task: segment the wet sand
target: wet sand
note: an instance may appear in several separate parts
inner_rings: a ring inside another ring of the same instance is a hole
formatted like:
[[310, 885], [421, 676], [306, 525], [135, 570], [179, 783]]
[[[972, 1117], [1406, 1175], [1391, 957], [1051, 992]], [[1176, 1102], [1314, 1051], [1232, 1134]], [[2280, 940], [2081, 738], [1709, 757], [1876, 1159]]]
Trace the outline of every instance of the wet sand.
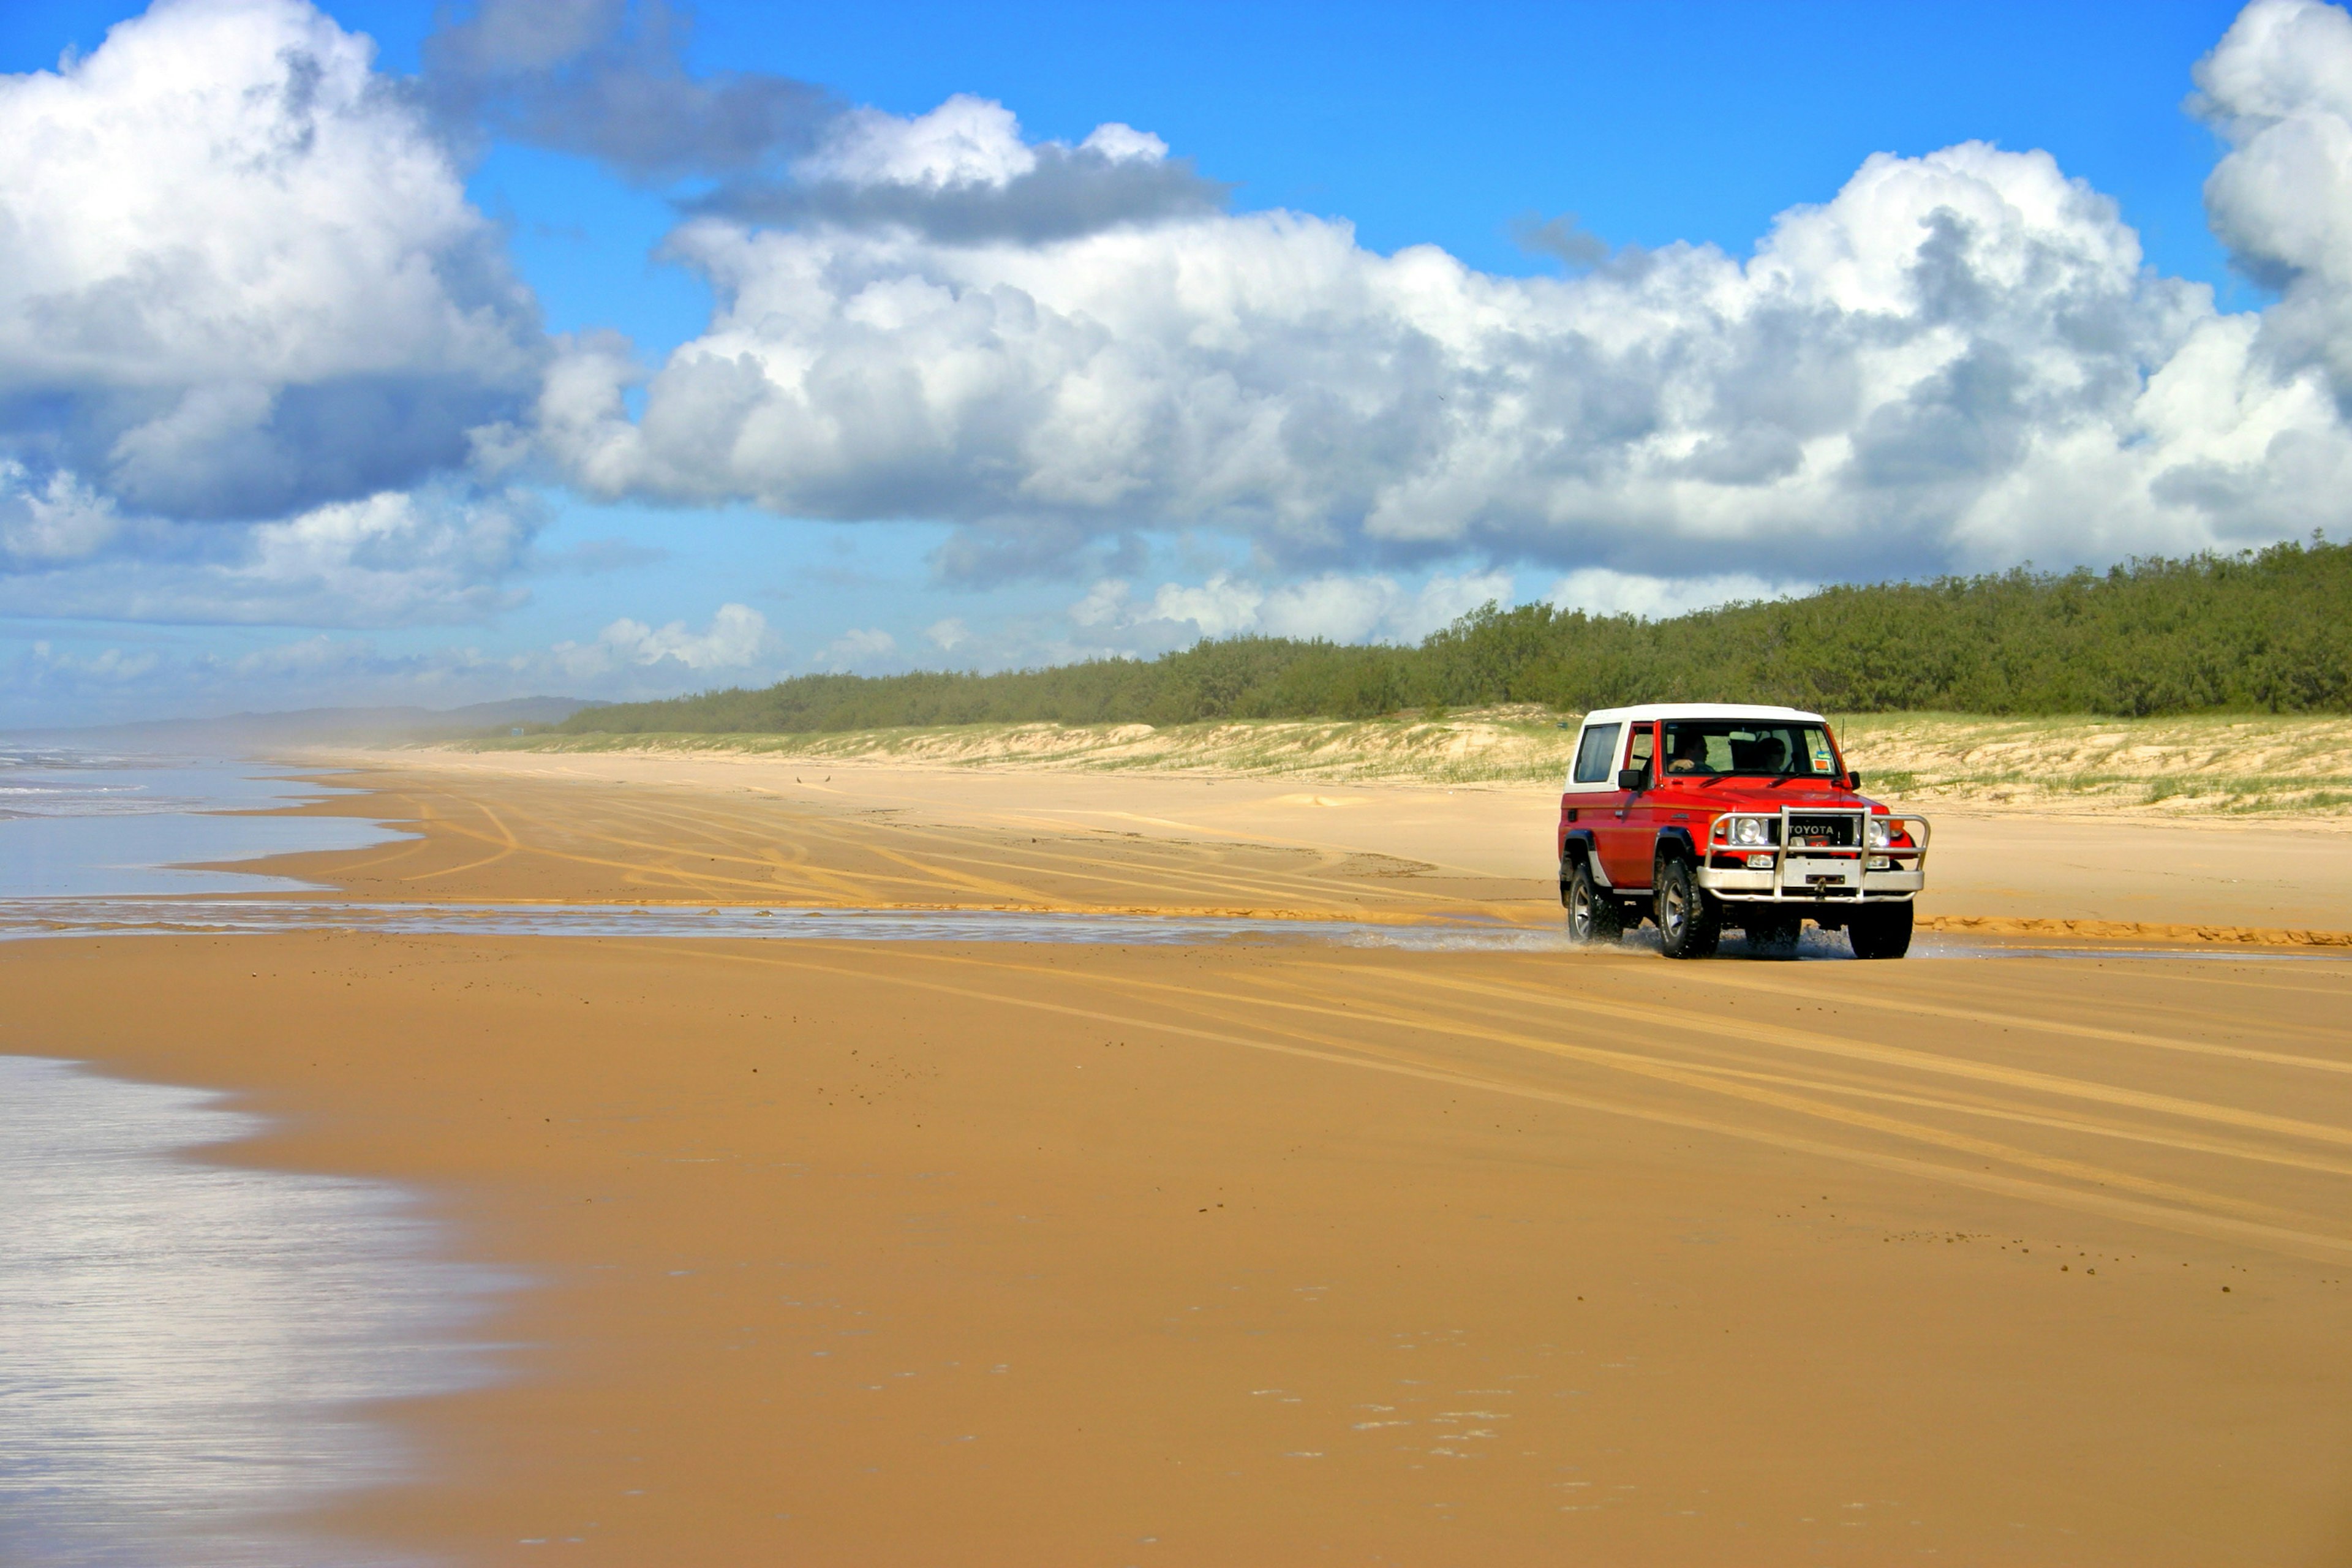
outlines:
[[[137, 1078], [232, 1089], [281, 1122], [240, 1158], [421, 1184], [471, 1258], [529, 1274], [497, 1322], [513, 1380], [396, 1411], [435, 1459], [419, 1481], [340, 1510], [342, 1529], [463, 1563], [2337, 1563], [2351, 1554], [2352, 964], [2203, 947], [2178, 958], [1671, 964], [1636, 948], [1587, 954], [1402, 952], [1262, 942], [1195, 949], [304, 934], [13, 942], [0, 947], [10, 1048], [79, 1057]], [[384, 773], [375, 799], [318, 807], [414, 820], [417, 842], [279, 865], [360, 897], [1185, 909], [1549, 920], [1548, 897], [1481, 797], [1316, 805], [1182, 779], [1118, 794], [882, 778], [829, 799], [687, 780], [498, 777], [486, 769]], [[2189, 898], [2165, 910], [2191, 923], [2227, 910]]]

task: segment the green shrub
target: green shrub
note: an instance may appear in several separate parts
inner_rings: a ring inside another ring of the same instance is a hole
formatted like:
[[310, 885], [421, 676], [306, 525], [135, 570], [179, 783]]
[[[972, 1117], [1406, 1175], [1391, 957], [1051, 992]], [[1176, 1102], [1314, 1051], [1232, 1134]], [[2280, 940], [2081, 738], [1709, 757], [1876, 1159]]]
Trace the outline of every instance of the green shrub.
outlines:
[[2137, 717], [2200, 711], [2339, 712], [2352, 710], [2352, 548], [2316, 541], [2235, 554], [2133, 561], [2105, 573], [2010, 574], [1832, 588], [1798, 599], [1732, 605], [1654, 622], [1533, 605], [1505, 610], [1491, 603], [1409, 648], [1250, 637], [1205, 641], [1151, 660], [1115, 658], [995, 674], [923, 672], [893, 677], [803, 676], [770, 687], [585, 710], [557, 727], [567, 733], [813, 732], [997, 721], [1176, 723], [1251, 718], [1360, 718], [1528, 701], [1570, 712], [1643, 700], [1759, 700], [1843, 712], [1937, 710], [2000, 715], [2079, 713]]

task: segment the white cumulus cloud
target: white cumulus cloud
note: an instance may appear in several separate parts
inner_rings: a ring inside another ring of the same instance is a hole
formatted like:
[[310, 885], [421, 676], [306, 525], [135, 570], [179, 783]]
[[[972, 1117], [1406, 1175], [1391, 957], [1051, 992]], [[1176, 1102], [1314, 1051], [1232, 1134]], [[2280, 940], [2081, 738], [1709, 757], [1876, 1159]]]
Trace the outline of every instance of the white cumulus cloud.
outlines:
[[[1920, 158], [1873, 157], [1826, 203], [1787, 210], [1745, 261], [1702, 245], [1621, 257], [1575, 279], [1484, 275], [1433, 247], [1369, 252], [1346, 224], [1287, 213], [1200, 213], [1048, 238], [943, 237], [917, 226], [806, 220], [787, 230], [706, 216], [675, 236], [673, 251], [708, 275], [721, 300], [706, 333], [668, 356], [632, 419], [621, 395], [634, 372], [607, 348], [573, 353], [541, 403], [542, 438], [581, 484], [597, 492], [704, 503], [745, 499], [787, 515], [951, 518], [971, 532], [941, 559], [977, 571], [1067, 568], [1090, 540], [1201, 524], [1244, 535], [1288, 571], [1475, 553], [1648, 575], [1808, 580], [2081, 560], [2270, 540], [2333, 520], [2352, 449], [2325, 380], [2260, 352], [2261, 318], [2217, 313], [2207, 288], [2154, 275], [2113, 203], [2042, 154], [1968, 142]], [[959, 100], [934, 127], [900, 121], [887, 154], [838, 167], [875, 180], [1007, 178], [1020, 161], [1009, 116]]]
[[542, 508], [530, 496], [438, 484], [323, 504], [276, 521], [229, 526], [128, 513], [68, 471], [56, 470], [38, 480], [20, 463], [0, 460], [0, 613], [154, 622], [373, 626], [479, 620], [521, 599], [514, 581], [530, 566], [530, 544], [543, 523]]
[[120, 539], [125, 525], [111, 500], [96, 492], [69, 472], [56, 470], [37, 480], [21, 462], [0, 458], [0, 569], [21, 569], [85, 560]]
[[1559, 608], [1605, 616], [1630, 615], [1644, 618], [1660, 618], [1736, 602], [1761, 601], [1804, 594], [1821, 586], [1817, 581], [1770, 581], [1761, 577], [1738, 574], [1693, 577], [1656, 576], [1621, 573], [1604, 567], [1580, 568], [1562, 576], [1544, 596]]
[[808, 177], [862, 184], [1004, 184], [1035, 170], [1038, 154], [1023, 140], [1016, 117], [1002, 104], [959, 93], [928, 114], [908, 119], [868, 109], [853, 111], [834, 122], [818, 150], [800, 163]]
[[877, 628], [853, 628], [842, 634], [819, 652], [815, 663], [832, 670], [858, 670], [894, 661], [898, 653], [898, 641], [889, 632]]
[[772, 639], [765, 617], [749, 606], [730, 602], [719, 607], [706, 629], [697, 632], [679, 621], [657, 627], [626, 616], [610, 623], [592, 643], [559, 642], [549, 655], [553, 667], [572, 677], [588, 677], [629, 668], [672, 664], [696, 673], [744, 669], [772, 650]]
[[2352, 17], [2336, 6], [2308, 0], [2254, 0], [2196, 70], [2199, 109], [2231, 147], [2207, 182], [2207, 204], [2215, 229], [2247, 270], [2284, 292], [2283, 300], [2265, 313], [2264, 338], [2285, 363], [2317, 362], [2331, 371], [2339, 397], [2352, 396]]
[[181, 518], [264, 518], [399, 487], [467, 460], [467, 430], [510, 414], [536, 375], [541, 344], [530, 297], [507, 272], [497, 232], [466, 200], [459, 173], [407, 99], [372, 69], [372, 45], [299, 0], [162, 0], [146, 14], [114, 26], [98, 49], [50, 70], [0, 78], [0, 454], [63, 469], [134, 510]]
[[1148, 601], [1136, 598], [1131, 584], [1122, 579], [1099, 579], [1068, 611], [1071, 622], [1108, 647], [1152, 652], [1207, 637], [1255, 635], [1349, 642], [1373, 639], [1412, 643], [1490, 601], [1509, 604], [1513, 587], [1508, 574], [1491, 572], [1459, 574], [1434, 574], [1417, 588], [1408, 588], [1389, 575], [1327, 574], [1272, 585], [1219, 572], [1199, 584], [1162, 584]]

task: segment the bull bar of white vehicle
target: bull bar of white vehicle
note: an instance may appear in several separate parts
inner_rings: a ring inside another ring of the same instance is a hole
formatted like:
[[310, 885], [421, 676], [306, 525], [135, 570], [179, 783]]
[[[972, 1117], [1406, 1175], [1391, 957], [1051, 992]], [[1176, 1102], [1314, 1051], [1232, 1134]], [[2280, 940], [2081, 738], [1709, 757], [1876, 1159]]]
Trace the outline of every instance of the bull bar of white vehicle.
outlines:
[[[1706, 843], [1698, 847], [1698, 885], [1724, 900], [1806, 903], [1909, 901], [1922, 889], [1930, 830], [1926, 817], [1902, 814], [1880, 816], [1860, 808], [1790, 805], [1776, 813], [1728, 812], [1717, 818]], [[1873, 825], [1884, 825], [1885, 841], [1872, 843], [1881, 830]], [[1738, 867], [1717, 864], [1719, 858], [1739, 860]], [[1743, 820], [1760, 826], [1742, 830]]]

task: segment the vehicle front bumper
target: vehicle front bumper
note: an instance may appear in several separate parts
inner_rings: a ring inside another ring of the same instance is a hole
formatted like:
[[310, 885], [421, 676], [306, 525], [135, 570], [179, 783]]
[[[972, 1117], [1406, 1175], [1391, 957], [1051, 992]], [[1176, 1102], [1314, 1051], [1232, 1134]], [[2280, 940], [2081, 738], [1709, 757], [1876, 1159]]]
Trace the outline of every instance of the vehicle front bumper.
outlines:
[[[1790, 850], [1786, 812], [1778, 819], [1770, 846], [1735, 846], [1711, 837], [1696, 875], [1699, 886], [1719, 899], [1734, 901], [1823, 905], [1912, 900], [1923, 889], [1929, 832], [1925, 817], [1898, 816], [1877, 819], [1900, 825], [1912, 842], [1905, 847], [1867, 847], [1867, 814], [1856, 813], [1855, 846], [1801, 846]], [[1727, 859], [1743, 862], [1736, 867], [1719, 863]], [[1816, 816], [1825, 814], [1814, 809], [1802, 815]]]

